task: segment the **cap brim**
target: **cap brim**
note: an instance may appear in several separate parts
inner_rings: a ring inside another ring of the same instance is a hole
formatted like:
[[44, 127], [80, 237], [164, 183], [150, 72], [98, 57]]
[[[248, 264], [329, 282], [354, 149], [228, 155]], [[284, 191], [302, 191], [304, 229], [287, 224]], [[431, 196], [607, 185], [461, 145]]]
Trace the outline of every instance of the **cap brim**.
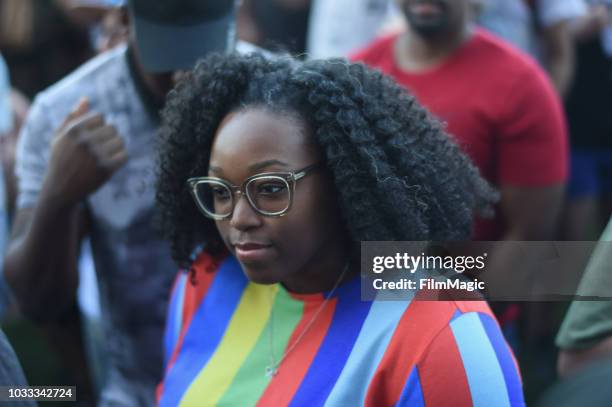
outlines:
[[201, 24], [186, 26], [172, 26], [164, 25], [131, 15], [133, 26], [135, 30], [138, 53], [141, 62], [146, 70], [153, 73], [168, 72], [193, 68], [197, 60], [212, 52], [229, 52], [235, 48], [235, 18], [232, 12], [227, 15], [213, 21], [207, 21]]

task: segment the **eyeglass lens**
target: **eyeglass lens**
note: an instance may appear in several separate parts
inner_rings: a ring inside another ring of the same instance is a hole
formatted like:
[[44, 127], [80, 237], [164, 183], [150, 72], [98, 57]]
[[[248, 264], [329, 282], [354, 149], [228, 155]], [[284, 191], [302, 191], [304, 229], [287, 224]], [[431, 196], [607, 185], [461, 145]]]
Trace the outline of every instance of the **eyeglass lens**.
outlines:
[[[252, 205], [260, 212], [267, 214], [274, 214], [282, 212], [288, 208], [290, 204], [290, 195], [289, 184], [285, 179], [275, 176], [267, 176], [251, 179], [246, 186], [246, 193]], [[234, 201], [240, 197], [233, 195], [229, 186], [222, 182], [213, 180], [202, 180], [195, 186], [195, 194], [199, 203], [207, 213], [217, 216], [227, 216], [233, 211]]]

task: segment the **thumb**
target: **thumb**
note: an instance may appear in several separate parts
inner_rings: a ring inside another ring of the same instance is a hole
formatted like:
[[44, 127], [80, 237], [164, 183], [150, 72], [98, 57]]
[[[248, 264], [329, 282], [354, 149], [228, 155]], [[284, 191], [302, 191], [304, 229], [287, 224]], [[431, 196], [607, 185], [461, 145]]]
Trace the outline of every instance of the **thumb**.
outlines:
[[70, 121], [78, 118], [86, 114], [89, 110], [89, 102], [87, 97], [81, 97], [78, 103], [77, 104], [69, 114], [67, 117], [67, 121]]
[[86, 114], [89, 110], [89, 102], [87, 97], [81, 97], [70, 113], [66, 117], [63, 122], [59, 129], [65, 128], [70, 122], [79, 118]]

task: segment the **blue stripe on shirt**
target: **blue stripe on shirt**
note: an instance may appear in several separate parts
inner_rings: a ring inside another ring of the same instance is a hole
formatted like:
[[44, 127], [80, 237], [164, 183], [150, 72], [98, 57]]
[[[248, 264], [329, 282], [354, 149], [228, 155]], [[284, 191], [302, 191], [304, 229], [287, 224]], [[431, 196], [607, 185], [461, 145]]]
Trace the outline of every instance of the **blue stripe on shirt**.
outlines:
[[233, 257], [228, 257], [219, 268], [205, 297], [195, 313], [185, 335], [182, 346], [175, 363], [166, 375], [167, 381], [164, 385], [165, 390], [160, 399], [159, 406], [176, 407], [191, 384], [208, 361], [220, 342], [239, 302], [247, 284], [247, 280], [238, 263]]
[[481, 407], [488, 407], [492, 406], [501, 407], [510, 406], [504, 375], [500, 366], [494, 349], [483, 327], [478, 313], [470, 312], [462, 315], [450, 323], [451, 329], [458, 347], [465, 370], [474, 406]]

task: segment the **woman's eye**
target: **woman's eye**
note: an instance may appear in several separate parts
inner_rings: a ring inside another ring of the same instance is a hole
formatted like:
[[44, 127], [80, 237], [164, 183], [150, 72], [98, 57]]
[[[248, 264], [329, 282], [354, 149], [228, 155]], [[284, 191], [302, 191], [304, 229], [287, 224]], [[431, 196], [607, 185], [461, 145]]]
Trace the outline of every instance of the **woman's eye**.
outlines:
[[258, 186], [257, 190], [258, 194], [267, 195], [271, 195], [278, 194], [284, 192], [284, 191], [286, 187], [284, 184], [280, 183], [263, 183]]
[[218, 187], [213, 187], [212, 190], [212, 194], [215, 200], [220, 200], [218, 201], [230, 199], [229, 198], [229, 192], [226, 188]]

